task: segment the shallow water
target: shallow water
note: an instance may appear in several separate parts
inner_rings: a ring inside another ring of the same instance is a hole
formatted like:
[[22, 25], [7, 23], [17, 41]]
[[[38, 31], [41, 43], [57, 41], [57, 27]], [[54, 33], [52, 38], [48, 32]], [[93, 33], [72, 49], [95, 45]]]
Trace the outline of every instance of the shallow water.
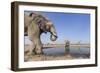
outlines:
[[[70, 52], [69, 53], [74, 56], [77, 57], [89, 57], [90, 55], [90, 49], [88, 48], [70, 48]], [[47, 49], [43, 49], [44, 54], [49, 55], [57, 55], [57, 56], [66, 54], [65, 49], [63, 48], [49, 48]]]

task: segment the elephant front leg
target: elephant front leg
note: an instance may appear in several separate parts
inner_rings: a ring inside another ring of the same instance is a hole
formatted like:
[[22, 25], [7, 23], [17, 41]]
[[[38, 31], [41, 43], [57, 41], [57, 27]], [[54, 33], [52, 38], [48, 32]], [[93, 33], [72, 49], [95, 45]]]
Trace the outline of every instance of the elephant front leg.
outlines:
[[36, 53], [35, 48], [36, 50], [36, 44], [32, 43], [31, 46], [30, 50], [29, 51], [31, 55], [35, 55]]
[[43, 44], [37, 44], [35, 49], [35, 53], [38, 54], [43, 54], [42, 45]]

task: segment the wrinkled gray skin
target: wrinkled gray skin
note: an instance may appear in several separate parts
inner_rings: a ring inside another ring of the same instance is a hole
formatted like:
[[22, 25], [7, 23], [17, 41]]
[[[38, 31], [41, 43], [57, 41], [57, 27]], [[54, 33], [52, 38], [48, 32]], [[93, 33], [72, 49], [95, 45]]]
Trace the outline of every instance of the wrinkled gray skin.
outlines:
[[29, 39], [33, 42], [32, 43], [30, 46], [31, 48], [29, 50], [29, 54], [41, 54], [44, 52], [42, 50], [43, 46], [41, 42], [41, 41], [40, 37], [42, 33], [45, 33], [50, 32], [51, 35], [50, 38], [51, 41], [55, 41], [57, 38], [57, 34], [54, 26], [52, 22], [45, 17], [39, 14], [33, 12], [31, 13], [28, 15], [29, 14], [24, 14], [24, 16], [25, 28], [24, 26], [25, 30], [24, 32], [27, 33], [28, 37], [29, 35]]

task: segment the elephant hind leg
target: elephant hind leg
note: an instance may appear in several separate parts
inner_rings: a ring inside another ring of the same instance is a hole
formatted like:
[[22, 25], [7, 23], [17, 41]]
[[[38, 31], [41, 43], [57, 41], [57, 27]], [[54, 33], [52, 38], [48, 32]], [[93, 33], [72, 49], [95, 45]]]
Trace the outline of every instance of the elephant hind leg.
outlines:
[[36, 46], [35, 46], [32, 42], [28, 48], [28, 51], [26, 51], [28, 56], [36, 54], [35, 49]]
[[33, 55], [36, 55], [35, 48], [37, 47], [33, 44], [29, 44], [31, 45], [27, 48], [29, 49], [25, 51], [25, 55], [24, 60], [27, 61], [32, 61], [33, 57]]

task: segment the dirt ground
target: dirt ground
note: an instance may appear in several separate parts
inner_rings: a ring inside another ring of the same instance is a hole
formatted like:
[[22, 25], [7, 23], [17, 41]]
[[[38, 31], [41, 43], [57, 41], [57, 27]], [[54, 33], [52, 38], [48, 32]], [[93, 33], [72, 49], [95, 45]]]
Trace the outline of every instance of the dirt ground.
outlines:
[[73, 59], [75, 58], [69, 55], [58, 56], [48, 55], [34, 55], [30, 57], [27, 57], [26, 55], [25, 61], [42, 61], [55, 60], [62, 60]]

